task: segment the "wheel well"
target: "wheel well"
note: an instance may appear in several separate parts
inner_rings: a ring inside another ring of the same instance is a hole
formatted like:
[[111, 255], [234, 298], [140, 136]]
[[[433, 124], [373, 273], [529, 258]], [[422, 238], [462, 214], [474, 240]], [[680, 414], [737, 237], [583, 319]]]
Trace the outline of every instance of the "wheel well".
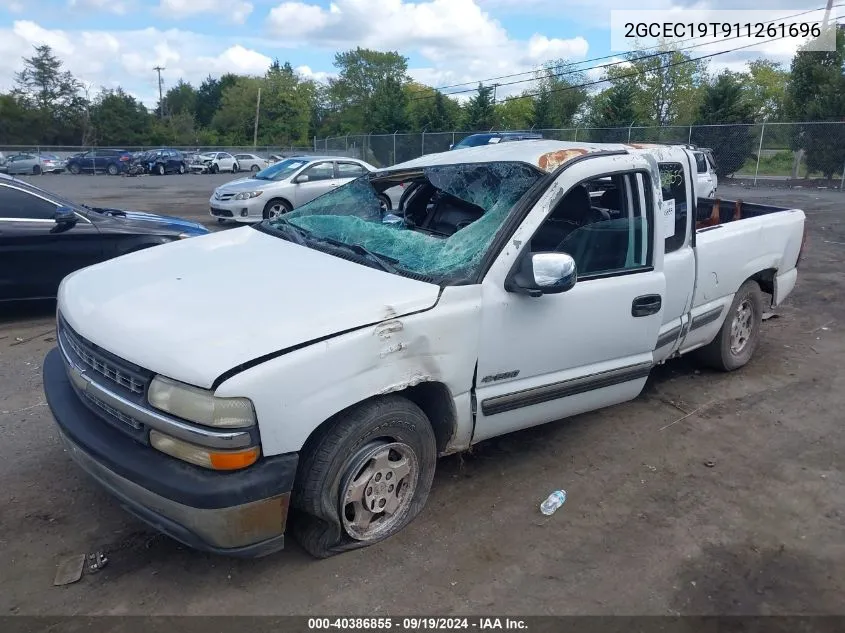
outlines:
[[[445, 384], [438, 382], [428, 381], [389, 393], [404, 397], [419, 406], [431, 423], [435, 435], [438, 454], [443, 453], [457, 428], [457, 414], [451, 392]], [[312, 444], [314, 439], [346, 412], [368, 400], [376, 399], [380, 396], [375, 396], [364, 401], [356, 403], [338, 412], [326, 420], [313, 430], [303, 445], [303, 450]]]
[[[274, 201], [281, 201], [285, 203], [286, 203], [292, 210], [293, 206], [289, 200], [282, 196], [274, 196], [269, 200], [267, 204]], [[267, 206], [266, 204], [265, 207]]]
[[751, 276], [749, 279], [757, 282], [762, 291], [770, 295], [774, 295], [774, 279], [777, 273], [776, 269], [766, 269]]

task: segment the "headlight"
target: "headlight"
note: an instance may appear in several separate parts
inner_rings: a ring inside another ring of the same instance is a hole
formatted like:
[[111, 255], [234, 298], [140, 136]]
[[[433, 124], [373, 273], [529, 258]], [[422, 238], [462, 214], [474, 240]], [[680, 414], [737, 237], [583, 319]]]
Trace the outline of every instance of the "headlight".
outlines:
[[250, 192], [242, 192], [235, 195], [233, 199], [236, 200], [245, 200], [254, 198], [260, 196], [264, 191], [252, 191]]
[[212, 392], [182, 383], [157, 375], [152, 381], [148, 390], [148, 402], [155, 408], [196, 423], [214, 427], [235, 428], [255, 425], [256, 418], [252, 402], [246, 398], [223, 398], [214, 396]]

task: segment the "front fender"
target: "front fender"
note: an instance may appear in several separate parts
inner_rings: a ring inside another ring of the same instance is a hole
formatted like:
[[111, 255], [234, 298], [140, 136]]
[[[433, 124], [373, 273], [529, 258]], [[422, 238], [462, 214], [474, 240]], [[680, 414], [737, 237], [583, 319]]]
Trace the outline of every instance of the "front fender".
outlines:
[[446, 385], [456, 403], [458, 443], [468, 444], [472, 431], [472, 417], [468, 402], [477, 355], [481, 297], [480, 286], [447, 287], [435, 308], [416, 314], [394, 318], [301, 348], [245, 370], [224, 381], [215, 392], [219, 396], [244, 396], [251, 399], [255, 407], [265, 456], [299, 451], [312, 432], [323, 422], [344, 409], [372, 397], [401, 390], [425, 381], [438, 381]]

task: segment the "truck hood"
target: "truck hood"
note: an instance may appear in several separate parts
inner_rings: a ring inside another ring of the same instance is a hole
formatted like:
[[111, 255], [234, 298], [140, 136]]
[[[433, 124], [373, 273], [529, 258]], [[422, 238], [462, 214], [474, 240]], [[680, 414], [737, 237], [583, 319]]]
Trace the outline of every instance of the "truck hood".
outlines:
[[285, 241], [247, 226], [156, 246], [82, 269], [64, 278], [58, 293], [58, 308], [73, 330], [102, 348], [145, 369], [206, 389], [223, 373], [243, 363], [345, 331], [433, 307], [439, 298], [439, 286], [375, 269]]

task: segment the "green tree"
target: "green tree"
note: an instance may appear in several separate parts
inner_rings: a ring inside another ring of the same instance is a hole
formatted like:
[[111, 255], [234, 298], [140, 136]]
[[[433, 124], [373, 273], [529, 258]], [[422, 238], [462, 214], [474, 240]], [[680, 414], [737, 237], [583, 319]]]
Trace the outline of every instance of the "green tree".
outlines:
[[477, 91], [475, 95], [469, 99], [464, 109], [464, 126], [467, 131], [486, 131], [491, 129], [496, 125], [495, 110], [492, 96], [493, 92], [493, 88], [479, 83]]
[[80, 94], [81, 84], [69, 71], [63, 70], [63, 63], [54, 55], [49, 45], [39, 45], [34, 47], [36, 53], [31, 57], [23, 59], [24, 69], [15, 74], [15, 93], [26, 106], [31, 109], [31, 120], [33, 127], [37, 132], [31, 142], [56, 143], [79, 142], [82, 128], [81, 114], [87, 105]]
[[280, 64], [276, 59], [266, 74], [262, 83], [262, 90], [259, 123], [259, 139], [262, 144], [290, 145], [307, 143], [313, 110], [313, 105], [316, 95], [315, 87], [312, 81], [303, 79], [297, 75], [289, 63]]
[[574, 123], [575, 117], [588, 101], [588, 94], [585, 88], [579, 86], [587, 80], [584, 74], [569, 63], [559, 59], [550, 61], [535, 73], [536, 87], [533, 107], [535, 128], [545, 129], [571, 127]]
[[238, 79], [237, 75], [228, 73], [223, 75], [218, 79], [208, 76], [202, 83], [197, 91], [195, 103], [196, 123], [201, 127], [210, 127], [213, 118], [220, 106], [224, 90], [234, 85]]
[[[339, 116], [333, 118], [333, 134], [358, 133], [372, 130], [371, 118], [374, 107], [373, 98], [377, 88], [389, 79], [400, 85], [407, 83], [407, 58], [394, 51], [382, 52], [359, 47], [353, 50], [336, 53], [334, 65], [338, 70], [338, 76], [329, 81], [328, 99], [327, 108]], [[386, 104], [379, 104], [377, 108], [384, 108]], [[380, 92], [380, 98], [384, 98], [385, 94]]]
[[255, 116], [255, 111], [259, 88], [263, 83], [263, 79], [254, 77], [238, 77], [234, 83], [223, 91], [219, 108], [212, 119], [212, 127], [217, 133], [222, 142], [237, 145], [252, 144]]
[[636, 84], [629, 80], [622, 80], [602, 91], [592, 99], [588, 121], [590, 126], [600, 128], [606, 128], [627, 127], [636, 122], [638, 115], [635, 105], [637, 90]]
[[94, 131], [94, 140], [101, 145], [118, 145], [135, 146], [149, 143], [151, 128], [150, 114], [142, 103], [126, 93], [120, 88], [112, 90], [103, 89], [94, 100], [90, 108], [90, 116]]
[[[785, 109], [791, 119], [799, 121], [843, 121], [845, 113], [845, 29], [839, 27], [836, 32], [836, 47], [834, 51], [807, 51], [806, 46], [797, 53], [792, 62], [790, 78], [786, 90]], [[807, 166], [809, 170], [822, 172], [827, 179], [832, 179], [834, 173], [843, 167], [845, 160], [845, 140], [841, 134], [831, 134], [831, 126], [823, 125], [799, 126], [795, 139], [795, 145], [804, 149], [807, 155]]]
[[626, 58], [629, 63], [608, 68], [605, 78], [615, 82], [622, 80], [632, 81], [637, 87], [633, 104], [638, 114], [637, 123], [660, 126], [691, 124], [697, 116], [705, 82], [707, 65], [706, 60], [694, 61], [694, 57], [671, 45], [661, 44], [659, 51], [664, 54], [654, 56], [654, 52], [638, 50], [627, 53]]
[[409, 82], [403, 87], [406, 97], [406, 113], [409, 129], [416, 131], [437, 132], [454, 130], [459, 124], [461, 113], [460, 103], [452, 99], [431, 87], [415, 82]]
[[187, 114], [192, 117], [196, 114], [197, 100], [197, 92], [191, 84], [180, 79], [177, 83], [166, 92], [164, 98], [164, 112], [167, 114]]
[[27, 144], [32, 142], [31, 131], [33, 127], [32, 116], [33, 112], [18, 94], [1, 94], [0, 99], [0, 144]]
[[779, 63], [764, 59], [758, 59], [747, 63], [747, 72], [743, 74], [743, 83], [748, 94], [748, 99], [754, 109], [755, 119], [759, 121], [777, 121], [781, 119], [784, 113], [784, 102], [789, 73]]
[[505, 130], [525, 130], [531, 127], [533, 124], [535, 114], [534, 109], [534, 103], [531, 98], [521, 97], [503, 100], [495, 105], [495, 117], [498, 123], [498, 127]]
[[712, 148], [717, 165], [718, 176], [727, 176], [737, 171], [751, 154], [753, 149], [752, 128], [747, 125], [724, 125], [728, 124], [747, 124], [752, 122], [754, 117], [754, 108], [744, 92], [742, 76], [723, 70], [712, 83], [706, 86], [696, 122], [707, 127], [696, 128], [694, 140], [696, 144]]
[[406, 111], [406, 94], [403, 90], [401, 84], [396, 78], [387, 77], [376, 85], [371, 98], [370, 113], [370, 125], [373, 133], [389, 133], [406, 131], [408, 122]]

